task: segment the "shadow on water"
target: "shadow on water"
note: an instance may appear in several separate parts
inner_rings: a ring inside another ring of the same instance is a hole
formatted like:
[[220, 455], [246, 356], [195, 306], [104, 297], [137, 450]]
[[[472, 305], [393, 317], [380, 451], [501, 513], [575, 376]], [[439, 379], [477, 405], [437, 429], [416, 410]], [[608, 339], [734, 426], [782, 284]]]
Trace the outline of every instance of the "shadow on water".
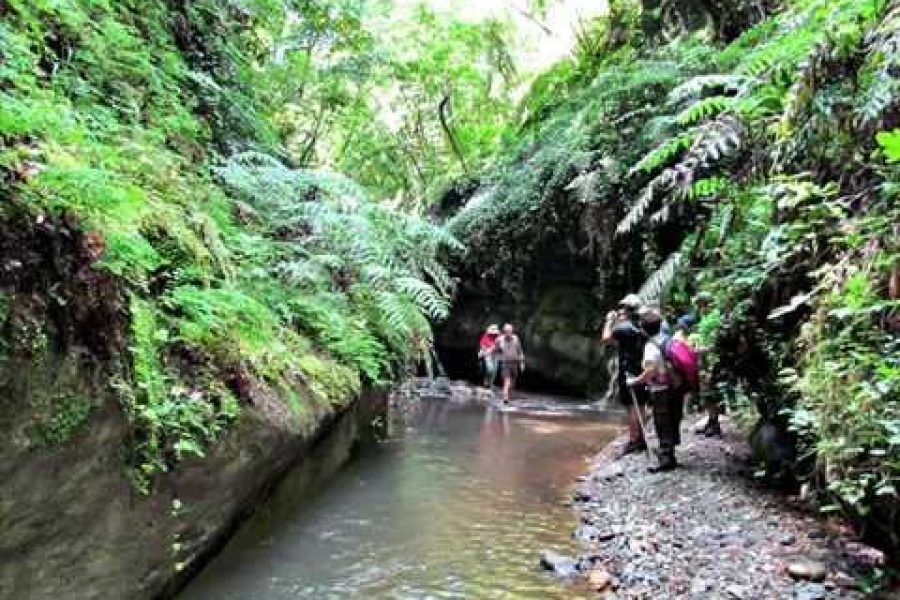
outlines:
[[442, 399], [419, 394], [396, 401], [386, 420], [383, 441], [362, 441], [350, 461], [344, 462], [353, 439], [329, 439], [317, 449], [317, 455], [293, 471], [216, 559], [180, 595], [183, 600], [334, 598], [573, 598], [579, 595], [540, 571], [537, 566], [538, 550], [576, 551], [570, 535], [575, 525], [572, 511], [561, 504], [573, 479], [585, 469], [585, 461], [614, 436], [617, 417], [592, 410], [591, 406], [546, 397], [524, 396], [508, 411], [491, 406], [467, 388], [457, 387]]

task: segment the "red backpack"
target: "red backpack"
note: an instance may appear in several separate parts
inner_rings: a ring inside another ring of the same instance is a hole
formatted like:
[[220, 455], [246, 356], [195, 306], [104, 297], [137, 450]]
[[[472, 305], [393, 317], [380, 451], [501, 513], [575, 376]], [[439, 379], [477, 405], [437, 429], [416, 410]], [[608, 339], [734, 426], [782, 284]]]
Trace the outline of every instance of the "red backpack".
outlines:
[[691, 391], [699, 391], [700, 354], [695, 349], [685, 342], [680, 340], [670, 338], [664, 345], [663, 354], [682, 381]]

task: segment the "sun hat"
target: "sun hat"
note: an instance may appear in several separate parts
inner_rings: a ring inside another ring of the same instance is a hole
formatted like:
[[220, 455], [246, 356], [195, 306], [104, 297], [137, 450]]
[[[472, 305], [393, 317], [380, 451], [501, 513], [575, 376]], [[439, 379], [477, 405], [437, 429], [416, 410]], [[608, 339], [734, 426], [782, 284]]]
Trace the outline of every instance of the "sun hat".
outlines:
[[642, 306], [639, 311], [639, 316], [642, 322], [650, 323], [659, 322], [663, 319], [660, 310], [654, 306]]
[[633, 293], [627, 295], [619, 302], [619, 306], [623, 306], [632, 309], [636, 309], [641, 306], [641, 300], [639, 296]]

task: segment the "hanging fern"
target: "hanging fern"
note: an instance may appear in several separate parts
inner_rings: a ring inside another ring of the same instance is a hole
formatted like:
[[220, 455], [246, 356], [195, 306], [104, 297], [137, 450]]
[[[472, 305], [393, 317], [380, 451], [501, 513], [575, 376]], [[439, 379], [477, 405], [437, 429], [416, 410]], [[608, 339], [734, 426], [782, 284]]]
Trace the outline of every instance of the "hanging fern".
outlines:
[[861, 71], [865, 87], [857, 104], [856, 111], [857, 127], [862, 128], [866, 127], [874, 129], [878, 127], [882, 118], [887, 114], [891, 106], [896, 106], [897, 98], [900, 94], [900, 2], [894, 1], [889, 3], [881, 23], [868, 34], [865, 41], [866, 49], [866, 61]]
[[350, 295], [351, 309], [367, 317], [372, 329], [396, 352], [403, 354], [415, 352], [421, 339], [431, 339], [429, 321], [447, 317], [453, 283], [444, 266], [437, 259], [438, 252], [446, 249], [457, 251], [463, 246], [443, 228], [416, 216], [400, 213], [368, 200], [355, 183], [340, 174], [290, 169], [271, 157], [253, 153], [237, 155], [216, 172], [233, 192], [256, 211], [269, 234], [281, 240], [281, 254], [273, 268], [286, 282], [306, 292], [321, 295], [336, 291]]
[[682, 252], [675, 252], [668, 257], [651, 275], [640, 288], [638, 295], [645, 304], [661, 304], [664, 296], [666, 292], [678, 275], [684, 261]]
[[696, 139], [696, 132], [691, 131], [684, 133], [665, 141], [647, 154], [630, 169], [629, 177], [641, 171], [649, 173], [654, 171], [668, 163], [674, 158], [678, 156], [685, 150], [691, 147]]
[[735, 102], [733, 97], [723, 96], [712, 96], [695, 102], [686, 108], [676, 117], [676, 121], [679, 125], [686, 126], [694, 125], [706, 120], [728, 110]]
[[[726, 115], [692, 130], [694, 141], [690, 149], [680, 162], [659, 174], [649, 183], [621, 221], [616, 230], [617, 235], [623, 235], [633, 230], [642, 220], [655, 201], [660, 199], [664, 202], [689, 196], [691, 188], [700, 171], [708, 169], [724, 158], [732, 155], [742, 146], [746, 133], [744, 126], [738, 119], [730, 115]], [[650, 221], [654, 224], [667, 221], [671, 208], [665, 205], [652, 214]]]

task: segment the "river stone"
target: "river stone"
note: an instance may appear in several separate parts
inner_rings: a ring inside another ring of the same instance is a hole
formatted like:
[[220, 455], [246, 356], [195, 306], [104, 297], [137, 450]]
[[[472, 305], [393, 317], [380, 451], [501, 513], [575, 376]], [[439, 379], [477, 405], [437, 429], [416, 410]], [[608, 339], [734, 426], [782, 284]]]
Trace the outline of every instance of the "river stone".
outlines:
[[798, 584], [794, 591], [794, 598], [797, 600], [824, 600], [827, 596], [827, 591], [824, 585], [817, 583], [808, 583]]
[[550, 550], [542, 550], [540, 553], [540, 564], [544, 569], [552, 572], [559, 577], [570, 578], [578, 574], [577, 564], [575, 560]]
[[788, 574], [795, 579], [802, 580], [808, 580], [816, 582], [824, 580], [827, 574], [827, 569], [825, 565], [821, 563], [806, 559], [793, 562], [788, 565]]
[[608, 571], [603, 568], [596, 568], [590, 572], [588, 576], [588, 582], [593, 590], [600, 592], [612, 587], [613, 582], [613, 578]]

